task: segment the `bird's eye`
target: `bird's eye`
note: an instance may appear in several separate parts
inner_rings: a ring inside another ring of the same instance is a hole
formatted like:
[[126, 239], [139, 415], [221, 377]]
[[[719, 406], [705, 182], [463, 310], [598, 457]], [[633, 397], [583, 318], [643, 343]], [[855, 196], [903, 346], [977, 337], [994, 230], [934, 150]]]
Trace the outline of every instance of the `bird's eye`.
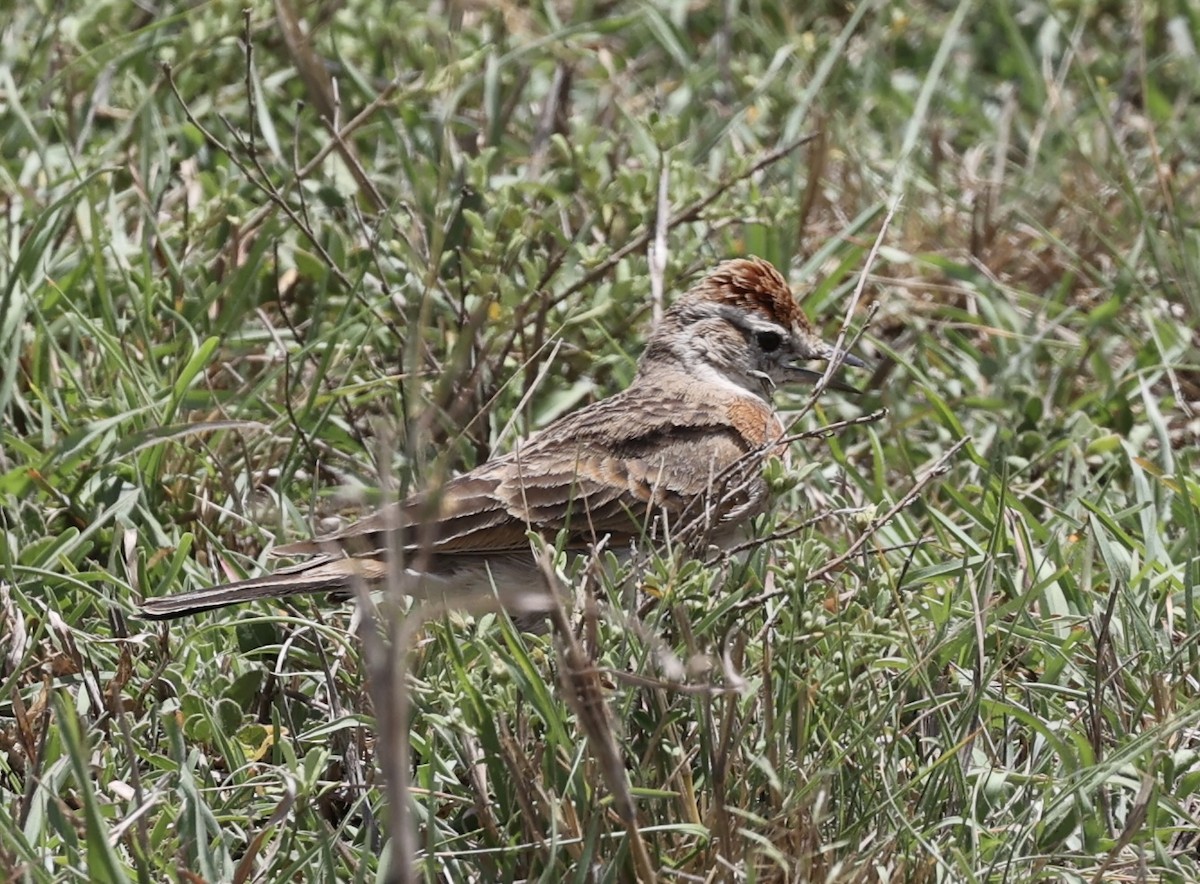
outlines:
[[757, 344], [761, 350], [767, 353], [772, 353], [779, 349], [782, 345], [783, 339], [782, 335], [774, 331], [758, 331], [755, 336]]

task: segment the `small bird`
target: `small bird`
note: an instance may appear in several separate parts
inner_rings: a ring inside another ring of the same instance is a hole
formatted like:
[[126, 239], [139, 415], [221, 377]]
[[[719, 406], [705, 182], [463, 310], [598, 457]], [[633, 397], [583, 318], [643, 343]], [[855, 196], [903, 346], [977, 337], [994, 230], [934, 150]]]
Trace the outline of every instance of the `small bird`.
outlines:
[[[667, 310], [650, 337], [631, 385], [626, 390], [565, 415], [504, 454], [444, 483], [441, 487], [401, 500], [335, 533], [275, 548], [276, 555], [313, 557], [301, 564], [239, 582], [145, 600], [140, 612], [148, 619], [168, 619], [253, 600], [323, 592], [346, 598], [359, 581], [380, 586], [389, 576], [389, 559], [398, 558], [406, 570], [405, 591], [424, 596], [493, 597], [514, 611], [542, 585], [542, 572], [530, 546], [529, 531], [583, 552], [605, 537], [610, 550], [627, 549], [642, 540], [684, 542], [692, 549], [727, 542], [770, 504], [761, 465], [766, 457], [784, 452], [784, 427], [771, 402], [775, 386], [822, 377], [800, 363], [835, 360], [865, 368], [861, 359], [821, 341], [781, 274], [768, 262], [753, 257], [722, 262]], [[833, 388], [852, 389], [834, 380]]]

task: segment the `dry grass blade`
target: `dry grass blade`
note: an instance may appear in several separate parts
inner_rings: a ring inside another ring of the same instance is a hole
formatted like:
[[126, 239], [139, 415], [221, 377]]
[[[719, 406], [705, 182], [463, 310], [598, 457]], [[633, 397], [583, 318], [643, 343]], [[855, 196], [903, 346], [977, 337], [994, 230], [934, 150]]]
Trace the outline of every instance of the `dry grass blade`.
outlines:
[[[640, 830], [636, 806], [623, 754], [619, 746], [597, 668], [575, 638], [565, 611], [559, 603], [550, 612], [560, 664], [559, 671], [564, 700], [574, 712], [610, 793], [617, 813], [625, 829], [627, 846], [630, 850], [635, 878], [641, 883], [659, 880]], [[540, 563], [548, 594], [557, 599], [562, 597], [562, 590], [548, 548], [542, 548]]]

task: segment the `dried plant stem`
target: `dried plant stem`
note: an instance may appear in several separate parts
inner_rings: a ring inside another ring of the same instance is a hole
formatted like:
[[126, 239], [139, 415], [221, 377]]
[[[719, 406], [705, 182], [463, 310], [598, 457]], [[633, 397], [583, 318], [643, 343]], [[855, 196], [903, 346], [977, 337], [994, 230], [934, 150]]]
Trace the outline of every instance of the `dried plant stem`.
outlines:
[[550, 618], [554, 628], [564, 698], [575, 714], [579, 725], [583, 730], [612, 798], [614, 807], [625, 828], [636, 880], [640, 882], [654, 882], [657, 877], [648, 849], [640, 832], [632, 789], [622, 752], [618, 744], [597, 668], [576, 639], [565, 611], [558, 601], [562, 595], [549, 548], [544, 548], [539, 560], [548, 593], [555, 598], [556, 604], [550, 609]]

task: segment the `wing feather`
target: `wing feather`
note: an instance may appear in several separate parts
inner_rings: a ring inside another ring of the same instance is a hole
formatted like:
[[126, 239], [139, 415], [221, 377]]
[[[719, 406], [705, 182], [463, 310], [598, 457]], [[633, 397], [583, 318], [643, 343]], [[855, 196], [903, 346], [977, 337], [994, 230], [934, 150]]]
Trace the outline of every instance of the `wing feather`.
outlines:
[[[338, 548], [351, 555], [377, 555], [389, 549], [388, 532], [403, 530], [403, 547], [409, 555], [472, 555], [525, 550], [530, 529], [550, 536], [569, 525], [569, 542], [580, 547], [606, 534], [622, 539], [641, 537], [660, 512], [673, 520], [703, 511], [695, 502], [713, 493], [723, 475], [755, 449], [732, 425], [719, 403], [698, 403], [681, 394], [674, 398], [634, 388], [565, 417], [510, 454], [446, 482], [440, 490], [411, 497], [330, 535], [275, 548], [280, 555], [315, 554]], [[721, 511], [735, 509], [734, 501]]]

